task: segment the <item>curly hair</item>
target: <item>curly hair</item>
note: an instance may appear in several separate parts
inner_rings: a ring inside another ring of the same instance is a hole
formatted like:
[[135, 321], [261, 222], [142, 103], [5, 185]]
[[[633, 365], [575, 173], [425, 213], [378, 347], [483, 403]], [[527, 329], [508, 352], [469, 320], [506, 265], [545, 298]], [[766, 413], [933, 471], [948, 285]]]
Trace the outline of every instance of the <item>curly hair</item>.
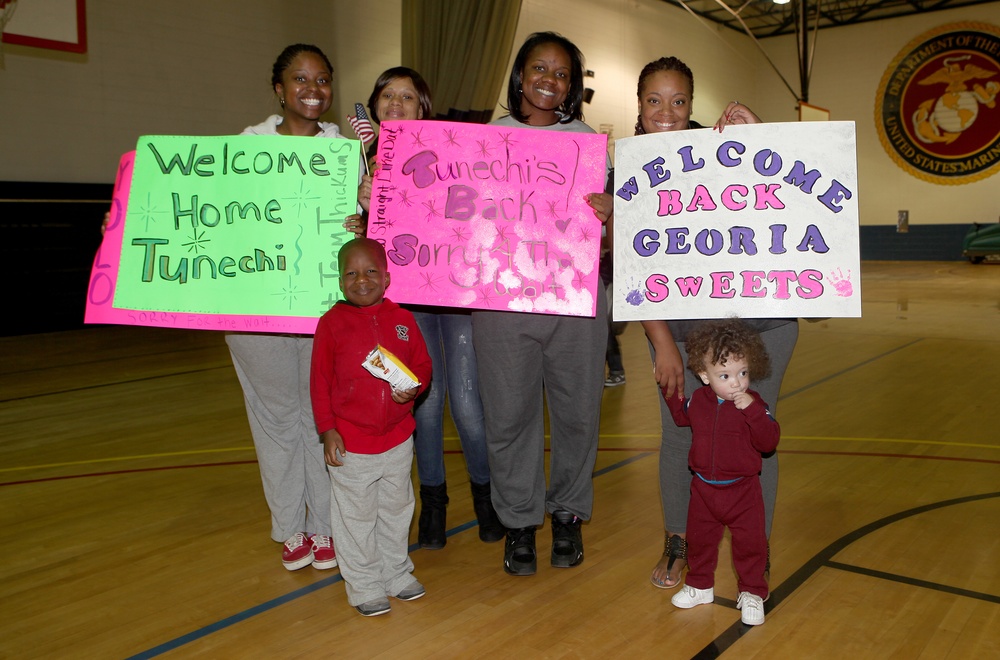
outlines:
[[[675, 57], [672, 56], [668, 57], [662, 57], [647, 64], [641, 71], [638, 79], [637, 88], [637, 96], [641, 101], [643, 94], [643, 90], [647, 79], [655, 73], [663, 71], [676, 71], [688, 79], [691, 87], [691, 98], [693, 101], [694, 91], [694, 85], [693, 74], [690, 68], [682, 61]], [[645, 131], [641, 124], [641, 115], [637, 120], [635, 127], [635, 135], [644, 135]]]
[[766, 378], [770, 373], [770, 359], [759, 333], [743, 321], [737, 318], [720, 320], [705, 321], [690, 332], [686, 338], [686, 348], [688, 355], [688, 368], [697, 375], [706, 371], [710, 365], [717, 364], [724, 365], [729, 357], [746, 360], [750, 379], [755, 380]]

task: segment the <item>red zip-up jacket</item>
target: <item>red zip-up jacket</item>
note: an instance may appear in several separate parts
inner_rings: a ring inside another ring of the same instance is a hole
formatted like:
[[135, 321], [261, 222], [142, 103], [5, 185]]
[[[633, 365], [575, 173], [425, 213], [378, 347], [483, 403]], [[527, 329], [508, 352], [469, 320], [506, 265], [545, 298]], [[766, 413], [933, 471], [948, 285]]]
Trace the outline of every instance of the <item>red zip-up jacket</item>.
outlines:
[[429, 386], [432, 372], [431, 361], [423, 338], [412, 314], [386, 298], [381, 303], [367, 307], [355, 307], [341, 300], [320, 318], [314, 338], [310, 378], [311, 396], [315, 421], [319, 434], [334, 428], [342, 436], [346, 451], [363, 454], [383, 453], [403, 443], [415, 430], [415, 421], [412, 414], [413, 401], [401, 405], [392, 400], [390, 384], [375, 377], [362, 366], [369, 352], [378, 345], [385, 347], [403, 362], [419, 380], [421, 393]]
[[676, 425], [692, 427], [692, 443], [688, 459], [689, 467], [705, 479], [712, 481], [725, 481], [759, 474], [762, 463], [761, 454], [776, 450], [780, 437], [780, 426], [770, 414], [768, 407], [757, 392], [748, 390], [754, 399], [753, 404], [740, 411], [732, 401], [718, 402], [718, 398], [710, 386], [697, 388], [686, 403], [679, 390], [666, 401]]

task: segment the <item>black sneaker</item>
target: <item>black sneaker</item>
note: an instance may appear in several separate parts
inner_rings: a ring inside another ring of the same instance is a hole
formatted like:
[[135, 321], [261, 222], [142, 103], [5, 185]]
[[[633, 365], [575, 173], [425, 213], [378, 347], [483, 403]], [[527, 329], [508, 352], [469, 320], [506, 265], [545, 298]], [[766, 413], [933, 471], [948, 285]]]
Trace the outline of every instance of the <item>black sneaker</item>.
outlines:
[[573, 567], [582, 563], [584, 557], [581, 527], [582, 522], [580, 518], [565, 510], [559, 510], [552, 513], [552, 533], [553, 537], [551, 563], [553, 567]]
[[536, 527], [531, 527], [508, 529], [506, 535], [504, 562], [504, 569], [507, 574], [518, 576], [529, 576], [535, 574], [537, 567], [537, 560], [535, 544], [535, 535]]

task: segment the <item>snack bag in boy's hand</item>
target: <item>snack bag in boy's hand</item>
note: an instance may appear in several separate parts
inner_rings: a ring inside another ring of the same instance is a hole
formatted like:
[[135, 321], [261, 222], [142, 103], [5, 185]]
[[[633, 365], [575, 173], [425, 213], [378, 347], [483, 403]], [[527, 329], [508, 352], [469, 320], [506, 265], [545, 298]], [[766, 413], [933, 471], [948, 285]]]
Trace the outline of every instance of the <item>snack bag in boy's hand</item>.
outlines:
[[402, 361], [381, 345], [377, 345], [367, 356], [362, 366], [374, 376], [388, 382], [394, 390], [401, 391], [409, 390], [420, 385], [415, 375], [404, 365]]

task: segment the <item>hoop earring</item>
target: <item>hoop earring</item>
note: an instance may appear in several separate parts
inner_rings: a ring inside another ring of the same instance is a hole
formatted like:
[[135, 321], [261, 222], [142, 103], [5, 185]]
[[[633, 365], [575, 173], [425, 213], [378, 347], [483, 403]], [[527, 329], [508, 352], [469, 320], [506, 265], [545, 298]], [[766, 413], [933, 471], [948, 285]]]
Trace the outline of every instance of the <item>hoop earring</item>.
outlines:
[[284, 105], [285, 107], [285, 99], [280, 97], [279, 98], [279, 103], [283, 109]]

